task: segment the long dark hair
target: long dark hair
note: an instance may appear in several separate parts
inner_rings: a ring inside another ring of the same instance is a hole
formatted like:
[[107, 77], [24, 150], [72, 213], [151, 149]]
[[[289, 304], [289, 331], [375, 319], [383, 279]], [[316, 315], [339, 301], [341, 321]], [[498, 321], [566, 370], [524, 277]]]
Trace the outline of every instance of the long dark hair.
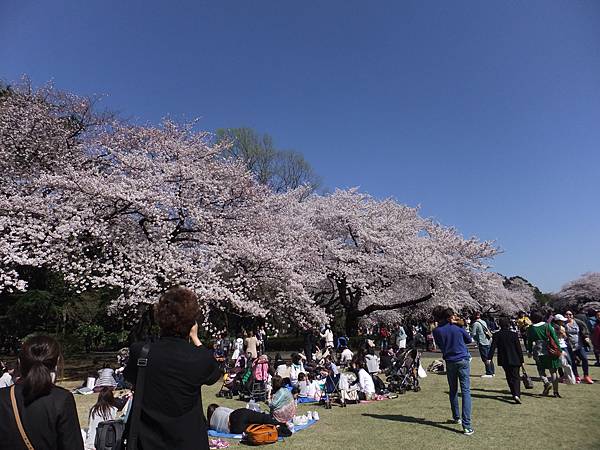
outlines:
[[19, 367], [22, 377], [20, 382], [23, 387], [23, 393], [26, 406], [41, 396], [49, 394], [52, 388], [53, 384], [51, 373], [56, 370], [58, 365], [61, 354], [60, 346], [54, 338], [47, 336], [36, 336], [27, 340], [23, 345], [19, 354]]
[[95, 415], [99, 415], [103, 420], [110, 420], [111, 416], [110, 413], [112, 408], [115, 404], [115, 399], [113, 393], [113, 389], [110, 387], [103, 387], [99, 393], [97, 403], [90, 409], [90, 417]]

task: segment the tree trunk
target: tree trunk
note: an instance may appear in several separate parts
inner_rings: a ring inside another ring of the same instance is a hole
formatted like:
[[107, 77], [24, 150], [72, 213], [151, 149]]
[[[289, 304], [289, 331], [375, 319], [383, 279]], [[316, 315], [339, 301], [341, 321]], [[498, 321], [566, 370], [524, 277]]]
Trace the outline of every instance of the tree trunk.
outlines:
[[345, 309], [345, 329], [347, 337], [358, 336], [358, 328], [360, 317], [358, 314], [358, 310], [353, 308]]

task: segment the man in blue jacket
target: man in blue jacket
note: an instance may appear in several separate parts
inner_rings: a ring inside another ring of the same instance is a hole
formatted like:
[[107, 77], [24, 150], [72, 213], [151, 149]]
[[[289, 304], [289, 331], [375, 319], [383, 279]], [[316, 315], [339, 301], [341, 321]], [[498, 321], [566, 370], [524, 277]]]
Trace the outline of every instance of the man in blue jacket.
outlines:
[[[451, 308], [440, 308], [434, 309], [434, 316], [439, 325], [433, 332], [434, 340], [441, 351], [446, 364], [446, 369], [449, 388], [449, 395], [453, 419], [458, 424], [462, 424], [464, 435], [472, 435], [474, 431], [471, 424], [470, 365], [471, 357], [465, 344], [473, 342], [471, 336], [461, 327], [456, 324], [457, 319], [454, 312]], [[458, 399], [458, 386], [459, 382], [462, 395], [462, 417], [459, 410]]]

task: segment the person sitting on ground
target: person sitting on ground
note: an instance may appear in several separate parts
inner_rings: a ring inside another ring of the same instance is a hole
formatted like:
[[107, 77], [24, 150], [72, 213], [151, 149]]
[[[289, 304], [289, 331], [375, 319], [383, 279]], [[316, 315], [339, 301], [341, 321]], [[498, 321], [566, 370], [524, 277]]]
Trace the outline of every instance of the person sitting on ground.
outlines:
[[308, 400], [319, 401], [320, 395], [321, 390], [312, 373], [307, 374], [301, 373], [298, 379], [298, 386], [299, 392], [298, 397]]
[[396, 352], [397, 348], [394, 344], [393, 346], [384, 351], [380, 353], [380, 361], [379, 368], [380, 366], [380, 371], [384, 372], [388, 369], [392, 367], [392, 360], [393, 356]]
[[279, 422], [286, 423], [292, 419], [296, 413], [296, 405], [292, 394], [288, 389], [283, 386], [283, 381], [281, 377], [274, 375], [271, 380], [272, 388], [272, 399], [269, 405], [271, 415]]
[[0, 388], [11, 387], [14, 383], [13, 376], [15, 371], [13, 366], [0, 361], [0, 366], [2, 375], [0, 377]]
[[302, 358], [297, 352], [292, 355], [292, 363], [290, 369], [290, 376], [289, 376], [292, 386], [296, 386], [298, 382], [298, 377], [300, 373], [306, 373], [303, 363]]
[[210, 404], [207, 409], [207, 420], [210, 429], [223, 433], [240, 434], [244, 433], [247, 427], [254, 424], [268, 424], [278, 426], [278, 434], [281, 436], [287, 436], [292, 435], [285, 423], [278, 422], [272, 415], [265, 413], [256, 411], [246, 408], [233, 409], [215, 404]]
[[95, 450], [95, 440], [97, 428], [99, 423], [104, 421], [116, 419], [118, 410], [117, 402], [114, 396], [113, 391], [117, 385], [115, 380], [112, 375], [112, 369], [102, 369], [98, 378], [94, 386], [94, 392], [98, 392], [98, 397], [97, 401], [91, 409], [88, 416], [89, 423], [87, 435], [85, 442], [85, 450]]
[[290, 377], [291, 373], [291, 366], [290, 362], [281, 359], [275, 363], [275, 375], [281, 377], [284, 385], [291, 385]]
[[354, 355], [352, 351], [347, 347], [343, 347], [340, 358], [340, 365], [343, 366], [348, 366], [351, 362]]
[[510, 319], [502, 316], [499, 320], [500, 331], [494, 333], [489, 353], [489, 358], [492, 359], [497, 348], [498, 354], [497, 360], [498, 364], [504, 369], [508, 385], [512, 396], [516, 404], [521, 404], [520, 375], [520, 369], [524, 362], [521, 346], [518, 334], [510, 330]]
[[369, 374], [374, 375], [380, 372], [380, 358], [376, 355], [374, 347], [370, 347], [367, 354], [365, 357], [366, 368]]
[[375, 385], [372, 377], [367, 371], [365, 365], [360, 365], [355, 367], [355, 371], [357, 378], [353, 384], [358, 384], [359, 388], [359, 395], [361, 400], [371, 400], [375, 397], [376, 393]]
[[34, 449], [83, 450], [83, 441], [74, 397], [70, 392], [54, 384], [62, 358], [60, 346], [54, 338], [47, 336], [34, 336], [25, 341], [19, 353], [19, 370], [21, 377], [18, 383], [8, 388], [0, 389], [0, 450], [10, 450], [26, 448], [13, 413], [11, 394], [15, 397], [18, 411], [25, 433]]

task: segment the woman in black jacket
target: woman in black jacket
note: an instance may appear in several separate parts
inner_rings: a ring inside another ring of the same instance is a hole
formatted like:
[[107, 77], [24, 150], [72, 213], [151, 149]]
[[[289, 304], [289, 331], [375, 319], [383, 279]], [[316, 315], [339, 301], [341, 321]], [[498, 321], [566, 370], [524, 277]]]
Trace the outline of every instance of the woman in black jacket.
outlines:
[[489, 356], [491, 361], [497, 348], [498, 351], [497, 364], [503, 368], [505, 372], [507, 382], [511, 393], [516, 403], [520, 405], [520, 368], [524, 362], [522, 350], [518, 335], [514, 332], [510, 330], [510, 320], [506, 317], [502, 317], [499, 321], [500, 331], [494, 333], [490, 349]]
[[[37, 336], [29, 339], [24, 343], [19, 354], [19, 368], [21, 376], [17, 383], [9, 388], [0, 389], [0, 450], [15, 450], [26, 449], [25, 437], [35, 450], [84, 450], [74, 397], [69, 391], [54, 385], [58, 365], [61, 358], [60, 347], [56, 340], [48, 336]], [[11, 392], [13, 388], [19, 416], [23, 429], [25, 439], [19, 430], [11, 401]]]
[[[207, 423], [203, 411], [200, 386], [213, 384], [221, 378], [222, 372], [211, 351], [203, 346], [198, 338], [196, 319], [199, 313], [198, 298], [191, 290], [181, 287], [177, 287], [169, 290], [160, 297], [157, 310], [157, 318], [162, 337], [156, 342], [150, 344], [145, 377], [144, 391], [142, 395], [142, 409], [138, 435], [138, 449], [143, 450], [161, 450], [165, 449], [192, 450], [208, 449]], [[137, 360], [144, 343], [136, 343], [131, 347], [129, 362], [124, 371], [125, 379], [135, 385], [137, 377]], [[134, 406], [139, 399], [134, 394]]]

